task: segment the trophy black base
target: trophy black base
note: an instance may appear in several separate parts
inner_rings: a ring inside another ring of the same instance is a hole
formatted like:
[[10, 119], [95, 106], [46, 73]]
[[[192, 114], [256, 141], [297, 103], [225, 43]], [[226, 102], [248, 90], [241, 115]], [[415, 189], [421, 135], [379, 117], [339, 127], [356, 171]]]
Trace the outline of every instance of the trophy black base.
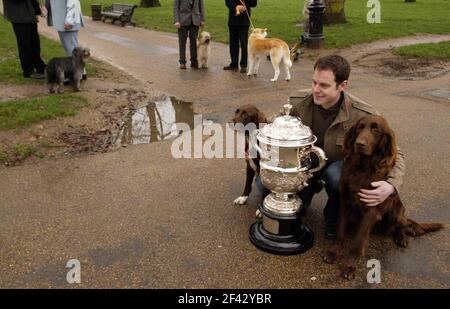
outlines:
[[303, 253], [312, 248], [314, 240], [314, 234], [309, 227], [301, 223], [301, 218], [304, 213], [294, 214], [290, 216], [279, 216], [268, 212], [262, 207], [263, 220], [260, 220], [251, 225], [249, 232], [250, 241], [257, 247], [262, 250], [271, 253], [281, 255], [294, 255]]

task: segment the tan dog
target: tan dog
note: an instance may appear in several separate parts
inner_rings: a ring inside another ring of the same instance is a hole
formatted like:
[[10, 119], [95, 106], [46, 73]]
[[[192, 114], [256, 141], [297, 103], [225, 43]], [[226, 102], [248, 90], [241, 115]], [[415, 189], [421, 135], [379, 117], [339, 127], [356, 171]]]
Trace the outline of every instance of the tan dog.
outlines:
[[199, 62], [199, 66], [202, 68], [208, 68], [208, 60], [210, 56], [211, 49], [210, 44], [210, 33], [205, 31], [202, 31], [199, 35], [197, 39], [197, 57]]
[[282, 61], [286, 71], [286, 75], [285, 80], [290, 81], [290, 73], [289, 69], [292, 65], [291, 54], [289, 47], [286, 42], [276, 38], [265, 38], [267, 35], [267, 29], [255, 28], [250, 35], [248, 43], [248, 58], [249, 66], [247, 76], [257, 75], [261, 59], [268, 54], [270, 55], [271, 62], [275, 72], [274, 76], [270, 81], [277, 81], [280, 73], [280, 64]]

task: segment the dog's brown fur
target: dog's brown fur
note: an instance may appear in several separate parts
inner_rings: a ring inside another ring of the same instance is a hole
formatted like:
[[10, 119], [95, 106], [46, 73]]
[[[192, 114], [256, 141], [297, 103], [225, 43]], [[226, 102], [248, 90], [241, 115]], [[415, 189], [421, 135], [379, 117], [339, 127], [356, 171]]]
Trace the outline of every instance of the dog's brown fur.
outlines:
[[[235, 124], [240, 123], [245, 126], [250, 123], [254, 123], [258, 129], [261, 124], [266, 124], [267, 122], [265, 115], [254, 106], [249, 104], [250, 105], [244, 105], [240, 107], [235, 111], [235, 115], [232, 121]], [[246, 178], [244, 190], [241, 196], [237, 198], [234, 202], [236, 204], [245, 204], [250, 193], [251, 192], [253, 180], [256, 174], [259, 174], [259, 153], [256, 158], [250, 158], [247, 154], [245, 158], [246, 162]], [[248, 155], [249, 147], [249, 134], [252, 133], [246, 131], [245, 144], [245, 151]]]
[[392, 234], [395, 244], [401, 247], [406, 247], [409, 241], [408, 236], [416, 237], [424, 234], [442, 229], [443, 225], [439, 223], [418, 223], [405, 217], [405, 209], [398, 195], [388, 197], [385, 201], [378, 205], [373, 207], [366, 206], [359, 198], [358, 193], [362, 189], [372, 189], [371, 182], [386, 180], [389, 173], [395, 165], [397, 154], [397, 147], [394, 133], [382, 116], [371, 115], [362, 118], [346, 133], [344, 141], [344, 164], [340, 182], [340, 205], [338, 221], [337, 240], [330, 246], [323, 260], [329, 263], [334, 263], [342, 256], [344, 238], [348, 227], [352, 226], [356, 228], [356, 235], [351, 241], [349, 255], [342, 270], [341, 275], [350, 280], [355, 277], [356, 268], [359, 258], [364, 255], [368, 245], [370, 233], [376, 224], [385, 232]]

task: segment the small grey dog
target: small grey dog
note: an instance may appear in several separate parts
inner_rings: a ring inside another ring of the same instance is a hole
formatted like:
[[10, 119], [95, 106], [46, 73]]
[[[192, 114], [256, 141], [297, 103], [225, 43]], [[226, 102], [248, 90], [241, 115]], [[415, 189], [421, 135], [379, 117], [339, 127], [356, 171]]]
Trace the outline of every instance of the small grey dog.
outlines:
[[90, 55], [89, 49], [78, 46], [73, 51], [71, 57], [64, 57], [54, 58], [49, 61], [46, 67], [46, 72], [47, 84], [48, 84], [50, 93], [63, 93], [63, 87], [65, 78], [69, 79], [76, 91], [80, 90], [81, 81], [82, 77], [85, 67], [86, 62], [85, 61]]

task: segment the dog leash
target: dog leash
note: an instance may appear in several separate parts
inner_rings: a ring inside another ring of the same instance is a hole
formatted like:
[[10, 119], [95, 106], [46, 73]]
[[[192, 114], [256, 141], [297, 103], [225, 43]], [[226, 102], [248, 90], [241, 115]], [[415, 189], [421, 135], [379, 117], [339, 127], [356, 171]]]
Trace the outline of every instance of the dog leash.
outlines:
[[[255, 29], [254, 28], [253, 24], [247, 9], [245, 11], [248, 18], [250, 22], [251, 26], [251, 30]], [[240, 0], [241, 4], [246, 7], [245, 1], [244, 0]], [[237, 15], [240, 15], [240, 11], [237, 11]]]

